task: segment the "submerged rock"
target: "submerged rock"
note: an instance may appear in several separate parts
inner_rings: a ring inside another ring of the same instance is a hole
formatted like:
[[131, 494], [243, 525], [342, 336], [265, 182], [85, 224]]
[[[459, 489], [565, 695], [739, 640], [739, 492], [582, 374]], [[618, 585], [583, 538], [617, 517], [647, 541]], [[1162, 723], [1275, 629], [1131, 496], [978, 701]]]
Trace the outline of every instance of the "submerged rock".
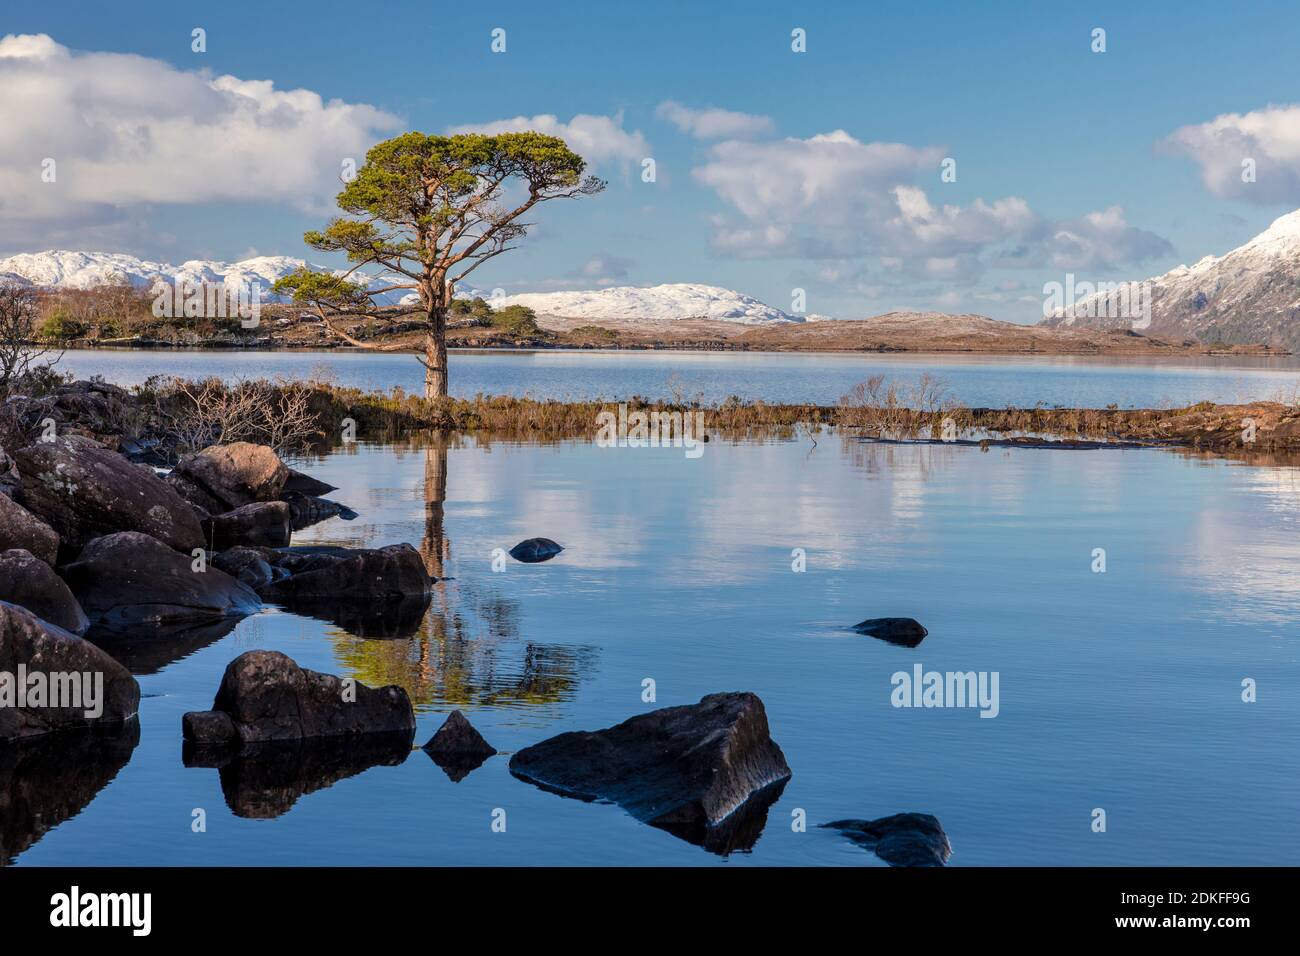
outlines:
[[194, 571], [191, 558], [172, 551], [150, 536], [134, 532], [121, 532], [96, 539], [86, 546], [78, 560], [64, 568], [64, 576], [92, 623], [118, 628], [140, 625], [171, 625], [209, 621], [250, 614], [262, 607], [256, 592], [213, 566]]
[[508, 765], [515, 776], [568, 797], [616, 802], [641, 821], [677, 832], [693, 833], [700, 842], [737, 812], [753, 810], [767, 790], [783, 785], [792, 775], [779, 746], [771, 739], [763, 703], [753, 693], [735, 692], [707, 695], [698, 704], [658, 709], [601, 731], [564, 733], [517, 752]]
[[236, 629], [241, 618], [229, 617], [220, 620], [127, 628], [93, 626], [86, 633], [86, 638], [108, 653], [137, 677], [155, 674], [174, 663], [215, 643]]
[[212, 446], [182, 459], [173, 470], [172, 477], [183, 486], [187, 485], [215, 503], [215, 507], [204, 503], [202, 496], [198, 502], [211, 513], [225, 512], [253, 502], [274, 500], [280, 497], [290, 472], [271, 447], [245, 442]]
[[211, 548], [220, 550], [239, 545], [258, 545], [270, 547], [288, 547], [291, 535], [291, 509], [287, 503], [280, 501], [252, 502], [203, 521]]
[[874, 820], [842, 820], [821, 825], [825, 828], [838, 829], [860, 846], [873, 851], [884, 861], [894, 866], [919, 867], [945, 865], [952, 851], [948, 838], [937, 818], [929, 814], [908, 812]]
[[225, 714], [228, 720], [213, 716], [212, 712], [190, 712], [183, 716], [182, 726], [185, 739], [208, 747], [271, 741], [381, 733], [413, 733], [415, 725], [413, 710], [407, 693], [395, 684], [375, 689], [353, 680], [303, 669], [285, 654], [269, 651], [249, 651], [228, 664], [211, 710]]
[[859, 633], [877, 638], [899, 646], [917, 647], [927, 635], [929, 631], [913, 618], [878, 618], [865, 620], [852, 628]]
[[79, 636], [86, 631], [89, 621], [70, 589], [48, 564], [25, 550], [13, 549], [0, 552], [0, 600], [26, 608], [45, 621]]
[[6, 495], [0, 492], [0, 550], [21, 549], [31, 553], [51, 566], [56, 561], [60, 537], [50, 526]]
[[538, 537], [522, 541], [513, 547], [509, 552], [510, 556], [523, 563], [540, 563], [551, 559], [563, 551], [563, 547], [552, 540], [547, 538]]
[[[0, 742], [89, 727], [123, 724], [137, 716], [141, 689], [133, 676], [101, 648], [35, 616], [31, 611], [0, 600], [0, 674], [9, 676], [0, 679]], [[17, 698], [19, 669], [27, 675], [26, 701]], [[44, 690], [37, 699], [32, 675], [42, 675]], [[72, 706], [51, 706], [57, 703], [68, 703], [68, 693], [77, 697]], [[73, 694], [72, 674], [80, 694]], [[88, 717], [87, 712], [95, 710], [99, 712]]]
[[92, 440], [79, 436], [62, 436], [51, 442], [38, 442], [14, 453], [22, 479], [20, 503], [50, 525], [60, 536], [71, 557], [94, 538], [122, 531], [142, 532], [174, 549], [187, 552], [204, 544], [203, 532], [192, 507], [146, 466], [134, 464]]
[[460, 710], [454, 710], [437, 732], [422, 748], [447, 774], [454, 782], [458, 782], [497, 752], [472, 725]]

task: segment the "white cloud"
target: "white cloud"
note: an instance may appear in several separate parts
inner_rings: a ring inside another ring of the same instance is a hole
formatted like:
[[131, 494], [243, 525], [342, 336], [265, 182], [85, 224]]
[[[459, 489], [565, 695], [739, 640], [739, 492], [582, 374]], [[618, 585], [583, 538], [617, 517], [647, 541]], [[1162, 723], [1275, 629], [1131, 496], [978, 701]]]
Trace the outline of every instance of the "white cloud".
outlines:
[[479, 124], [470, 124], [450, 128], [449, 133], [477, 133], [492, 135], [508, 132], [532, 131], [563, 138], [569, 147], [590, 163], [596, 164], [608, 161], [638, 161], [650, 155], [649, 145], [640, 131], [628, 131], [623, 128], [623, 116], [621, 111], [613, 116], [578, 114], [566, 123], [553, 114], [541, 114], [531, 117], [521, 116]]
[[[1220, 115], [1208, 122], [1180, 127], [1158, 144], [1168, 152], [1186, 155], [1200, 166], [1202, 182], [1216, 197], [1266, 204], [1300, 202], [1300, 105], [1271, 106], [1243, 114], [1232, 113]], [[1243, 160], [1254, 159], [1255, 182], [1243, 182]]]
[[[310, 90], [276, 90], [271, 82], [182, 70], [160, 60], [128, 54], [71, 51], [44, 34], [0, 38], [0, 193], [5, 219], [16, 225], [26, 243], [37, 243], [49, 236], [138, 225], [141, 204], [193, 204], [214, 201], [269, 201], [319, 209], [337, 192], [343, 159], [357, 159], [385, 132], [398, 128], [398, 118], [372, 106], [329, 100]], [[42, 182], [42, 161], [55, 160], [56, 181]]]
[[945, 149], [893, 143], [861, 142], [842, 130], [805, 139], [790, 138], [762, 143], [728, 140], [711, 146], [706, 162], [692, 171], [695, 178], [715, 191], [732, 213], [713, 217], [714, 245], [720, 252], [743, 258], [788, 257], [828, 260], [875, 257], [887, 273], [950, 282], [971, 282], [989, 267], [1102, 267], [1134, 262], [1172, 251], [1165, 239], [1127, 224], [1119, 206], [1060, 223], [1042, 218], [1021, 198], [977, 199], [966, 205], [936, 205], [916, 181], [935, 180]]
[[776, 126], [770, 117], [711, 107], [702, 109], [690, 108], [669, 99], [659, 104], [656, 110], [656, 116], [672, 123], [680, 130], [698, 139], [742, 139], [772, 134]]

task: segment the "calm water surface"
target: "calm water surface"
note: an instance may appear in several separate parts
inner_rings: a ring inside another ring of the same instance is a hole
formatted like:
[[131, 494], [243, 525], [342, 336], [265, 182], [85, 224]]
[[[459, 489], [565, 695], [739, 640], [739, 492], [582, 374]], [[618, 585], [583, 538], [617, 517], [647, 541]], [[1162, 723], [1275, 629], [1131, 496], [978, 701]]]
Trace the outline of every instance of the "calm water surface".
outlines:
[[[269, 608], [223, 636], [124, 650], [143, 687], [140, 741], [119, 771], [102, 770], [85, 807], [18, 854], [20, 864], [883, 864], [818, 822], [915, 810], [937, 815], [955, 847], [951, 864], [1292, 864], [1300, 844], [1300, 752], [1294, 741], [1300, 718], [1300, 471], [1145, 450], [1057, 451], [873, 445], [824, 434], [818, 442], [710, 443], [697, 461], [678, 450], [516, 445], [468, 440], [421, 446], [352, 445], [308, 466], [361, 514], [298, 534], [297, 543], [416, 544], [445, 578], [417, 635], [363, 639], [339, 626]], [[656, 706], [686, 703], [721, 689], [757, 691], [794, 773], [751, 851], [721, 856], [638, 822], [618, 807], [564, 799], [510, 777], [502, 754], [455, 783], [420, 751], [331, 783], [313, 772], [269, 792], [250, 780], [224, 790], [218, 770], [182, 766], [180, 715], [210, 706], [224, 666], [241, 651], [279, 649], [310, 668], [406, 687], [417, 706], [419, 745], [458, 707], [505, 754], [562, 731], [601, 728]], [[981, 720], [973, 709], [904, 710], [890, 706], [891, 675], [919, 662], [929, 669], [1000, 673], [1000, 716]], [[845, 630], [863, 617], [913, 615], [931, 630], [918, 649], [896, 647]], [[491, 552], [540, 534], [567, 546], [555, 561], [491, 571]], [[1107, 809], [1108, 833], [1090, 832], [1094, 807]], [[1242, 678], [1258, 682], [1258, 703], [1241, 702]], [[807, 572], [791, 572], [791, 549], [806, 549]], [[657, 681], [657, 704], [641, 702], [643, 678]], [[1107, 573], [1092, 573], [1092, 550], [1106, 548]], [[207, 833], [191, 832], [193, 809], [207, 810]], [[493, 809], [507, 810], [507, 832], [491, 832]], [[795, 809], [807, 811], [808, 832], [791, 829]], [[23, 837], [24, 820], [9, 820], [9, 840]]]
[[[1164, 407], [1206, 401], [1225, 403], [1293, 395], [1300, 386], [1300, 357], [1254, 358], [1208, 357], [1146, 361], [1050, 356], [1040, 357], [777, 353], [533, 351], [452, 351], [450, 375], [452, 393], [466, 397], [481, 393], [581, 400], [640, 396], [658, 401], [676, 395], [716, 403], [732, 395], [771, 402], [833, 404], [858, 382], [878, 373], [901, 382], [913, 382], [926, 372], [943, 379], [951, 397], [971, 407], [1033, 406], [1037, 403], [1070, 407]], [[386, 391], [396, 386], [410, 392], [422, 392], [423, 369], [413, 355], [354, 352], [263, 352], [95, 350], [66, 352], [61, 366], [82, 378], [97, 374], [120, 385], [136, 384], [160, 371], [184, 377], [303, 377], [326, 371], [337, 384]]]

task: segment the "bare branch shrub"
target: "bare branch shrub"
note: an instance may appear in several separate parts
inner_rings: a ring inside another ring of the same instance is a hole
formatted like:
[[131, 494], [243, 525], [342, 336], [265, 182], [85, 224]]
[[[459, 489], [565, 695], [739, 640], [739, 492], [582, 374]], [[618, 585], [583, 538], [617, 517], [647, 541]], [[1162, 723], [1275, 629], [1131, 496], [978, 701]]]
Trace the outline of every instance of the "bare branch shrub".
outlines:
[[162, 383], [147, 382], [147, 389], [154, 397], [154, 412], [165, 441], [178, 455], [200, 450], [211, 445], [247, 442], [268, 445], [283, 457], [291, 458], [303, 455], [322, 434], [317, 416], [311, 407], [312, 386], [307, 383], [282, 380], [245, 380], [229, 384], [217, 378], [195, 381], [174, 378]]
[[[34, 363], [53, 351], [36, 343], [36, 329], [39, 293], [34, 288], [13, 283], [0, 283], [0, 397], [7, 396], [16, 383], [39, 369]], [[61, 353], [51, 361], [43, 364], [48, 367], [56, 363], [61, 357]]]

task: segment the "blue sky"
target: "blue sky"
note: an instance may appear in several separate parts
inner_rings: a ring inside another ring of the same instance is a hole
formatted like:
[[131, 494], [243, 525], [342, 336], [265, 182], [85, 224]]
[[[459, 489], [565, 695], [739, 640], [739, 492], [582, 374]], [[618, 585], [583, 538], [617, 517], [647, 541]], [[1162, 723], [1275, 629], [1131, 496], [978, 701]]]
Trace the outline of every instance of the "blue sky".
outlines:
[[[1239, 244], [1300, 203], [1300, 109], [1300, 76], [1293, 66], [1300, 39], [1294, 5], [965, 3], [716, 3], [444, 5], [424, 2], [273, 4], [235, 1], [213, 4], [63, 2], [46, 7], [10, 5], [0, 34], [44, 34], [72, 52], [133, 54], [143, 60], [108, 60], [60, 93], [44, 73], [39, 96], [25, 96], [21, 73], [0, 69], [0, 122], [23, 135], [0, 147], [2, 254], [57, 247], [120, 251], [170, 261], [265, 254], [308, 255], [300, 234], [323, 223], [336, 185], [319, 173], [352, 144], [411, 128], [432, 131], [553, 114], [566, 131], [577, 115], [602, 118], [593, 169], [611, 182], [600, 197], [545, 207], [526, 246], [479, 270], [475, 285], [518, 291], [691, 281], [731, 287], [789, 309], [793, 288], [806, 288], [808, 311], [852, 319], [903, 307], [976, 312], [1017, 321], [1037, 320], [1046, 281], [1137, 279]], [[190, 71], [316, 92], [326, 102], [277, 146], [265, 127], [229, 156], [203, 136], [156, 147], [179, 110], [221, 126], [220, 108], [181, 90]], [[147, 142], [138, 174], [84, 164], [102, 143], [68, 131], [99, 123]], [[749, 114], [743, 132], [698, 138], [661, 115], [663, 102]], [[19, 174], [49, 154], [63, 161], [59, 193]], [[1245, 155], [1258, 161], [1258, 182], [1237, 183], [1234, 170]], [[656, 182], [641, 181], [642, 153], [656, 160]], [[807, 53], [790, 51], [794, 27], [807, 30]], [[192, 28], [206, 30], [207, 52], [191, 52]], [[315, 174], [294, 177], [294, 163], [314, 155]], [[490, 52], [491, 32], [506, 29], [506, 53]], [[940, 180], [942, 158], [956, 159], [956, 182]], [[344, 104], [347, 129], [337, 130], [331, 100]], [[1096, 27], [1106, 29], [1106, 52], [1090, 50]], [[1222, 114], [1240, 114], [1224, 125], [1206, 126]]]

